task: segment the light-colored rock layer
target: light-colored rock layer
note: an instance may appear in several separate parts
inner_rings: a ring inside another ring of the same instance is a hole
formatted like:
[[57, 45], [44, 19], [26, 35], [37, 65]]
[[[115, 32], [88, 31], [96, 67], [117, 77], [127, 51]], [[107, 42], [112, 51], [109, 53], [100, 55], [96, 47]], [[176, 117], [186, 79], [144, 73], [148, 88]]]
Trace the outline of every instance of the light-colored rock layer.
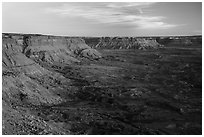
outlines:
[[[156, 39], [146, 38], [128, 37], [103, 37], [101, 38], [85, 38], [85, 41], [86, 39], [88, 45], [92, 46], [93, 48], [100, 49], [155, 49], [163, 46], [157, 42]], [[98, 44], [97, 42], [98, 40]]]

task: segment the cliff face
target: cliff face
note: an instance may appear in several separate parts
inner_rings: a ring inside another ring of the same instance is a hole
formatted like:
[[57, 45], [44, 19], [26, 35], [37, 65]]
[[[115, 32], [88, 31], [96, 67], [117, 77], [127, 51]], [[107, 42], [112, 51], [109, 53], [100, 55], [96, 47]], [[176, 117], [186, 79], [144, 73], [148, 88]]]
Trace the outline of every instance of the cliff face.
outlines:
[[202, 36], [182, 36], [178, 37], [177, 36], [173, 37], [100, 37], [102, 38], [96, 37], [85, 37], [83, 38], [88, 46], [98, 49], [139, 49], [143, 50], [150, 49], [155, 49], [160, 48], [164, 46], [173, 46], [171, 45], [178, 46], [201, 46], [202, 44]]
[[[101, 56], [101, 54], [95, 50], [91, 49], [88, 45], [86, 45], [84, 40], [79, 38], [72, 38], [62, 37], [52, 36], [32, 35], [19, 35], [15, 36], [9, 36], [13, 38], [12, 39], [16, 40], [16, 41], [20, 47], [19, 47], [22, 52], [23, 53], [28, 57], [34, 59], [46, 61], [50, 63], [55, 62], [69, 63], [76, 62], [80, 62], [74, 57], [79, 56], [83, 57], [83, 50], [89, 49], [91, 51], [87, 58], [93, 58], [93, 59], [102, 57]], [[6, 37], [6, 35], [3, 36]]]
[[[102, 56], [99, 52], [85, 44], [84, 40], [79, 38], [70, 38], [49, 36], [33, 35], [5, 34], [3, 34], [2, 43], [2, 82], [3, 112], [3, 128], [4, 134], [31, 133], [26, 127], [21, 127], [17, 126], [18, 124], [22, 126], [23, 125], [28, 124], [28, 121], [31, 120], [36, 122], [36, 127], [42, 126], [35, 117], [29, 117], [33, 114], [25, 113], [18, 113], [22, 111], [22, 106], [29, 105], [39, 106], [44, 104], [47, 105], [52, 105], [61, 103], [66, 100], [65, 96], [60, 96], [64, 89], [69, 91], [72, 81], [61, 74], [54, 71], [51, 71], [41, 65], [50, 66], [57, 66], [80, 62], [80, 58], [92, 59], [92, 60], [100, 58]], [[47, 127], [53, 134], [55, 130], [47, 125], [44, 125], [45, 126], [41, 128]]]
[[145, 38], [127, 37], [104, 37], [100, 38], [85, 38], [86, 43], [90, 46], [94, 48], [101, 49], [139, 49], [143, 50], [148, 49], [156, 49], [160, 47], [162, 47], [162, 45], [157, 42], [156, 39], [149, 38]]
[[[48, 103], [57, 103], [53, 99], [57, 101], [57, 102], [61, 100], [59, 97], [50, 95], [49, 86], [53, 86], [57, 80], [63, 80], [58, 82], [60, 83], [67, 80], [62, 76], [55, 72], [50, 71], [41, 66], [42, 64], [51, 65], [58, 65], [62, 64], [64, 65], [74, 63], [80, 63], [79, 58], [84, 57], [90, 59], [97, 59], [101, 57], [101, 54], [97, 50], [93, 49], [86, 45], [83, 39], [77, 38], [70, 38], [49, 36], [29, 35], [17, 35], [3, 34], [2, 45], [2, 55], [3, 77], [3, 90], [9, 90], [2, 93], [9, 94], [13, 88], [17, 88], [19, 84], [26, 88], [25, 90], [17, 94], [25, 94], [29, 101], [33, 100], [33, 104]], [[35, 89], [32, 89], [29, 85], [33, 85], [33, 88], [36, 88], [36, 92], [31, 92]], [[35, 82], [41, 82], [40, 85]], [[49, 97], [52, 97], [49, 101]], [[44, 97], [48, 99], [44, 99]]]

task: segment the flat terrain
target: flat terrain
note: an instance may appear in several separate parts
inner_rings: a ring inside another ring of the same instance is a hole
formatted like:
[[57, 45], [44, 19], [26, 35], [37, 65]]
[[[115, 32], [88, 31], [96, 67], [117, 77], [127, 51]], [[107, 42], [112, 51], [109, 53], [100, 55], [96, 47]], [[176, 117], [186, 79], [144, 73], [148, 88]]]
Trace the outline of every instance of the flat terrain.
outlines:
[[[68, 101], [61, 104], [53, 106], [27, 106], [31, 110], [33, 114], [41, 118], [67, 134], [154, 134], [202, 134], [202, 51], [201, 47], [192, 47], [188, 46], [178, 47], [170, 46], [155, 50], [99, 50], [102, 54], [104, 58], [91, 61], [85, 58], [81, 59], [83, 63], [53, 68], [47, 68], [50, 70], [60, 72], [66, 77], [72, 80], [71, 84], [67, 85], [67, 91], [59, 91], [59, 96], [66, 99]], [[41, 131], [36, 131], [37, 135]]]

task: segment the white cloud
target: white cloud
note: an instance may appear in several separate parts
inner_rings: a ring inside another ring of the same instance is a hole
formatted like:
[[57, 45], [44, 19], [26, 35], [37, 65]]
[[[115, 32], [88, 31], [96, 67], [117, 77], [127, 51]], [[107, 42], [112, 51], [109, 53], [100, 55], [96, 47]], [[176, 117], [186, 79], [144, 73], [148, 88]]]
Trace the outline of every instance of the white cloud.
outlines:
[[50, 8], [45, 11], [49, 12], [54, 13], [64, 17], [68, 16], [71, 17], [80, 17], [85, 18], [91, 20], [92, 23], [103, 23], [115, 25], [120, 24], [126, 25], [130, 25], [140, 29], [166, 29], [178, 26], [175, 24], [169, 24], [162, 21], [166, 17], [158, 16], [149, 16], [144, 14], [143, 11], [146, 8], [152, 7], [151, 6], [156, 3], [140, 2], [138, 3], [73, 3], [63, 4], [62, 6], [54, 8]]
[[116, 8], [131, 7], [143, 8], [148, 7], [156, 3], [154, 2], [125, 2], [127, 3], [121, 2], [117, 2], [119, 3], [111, 3], [109, 4], [108, 2], [107, 7]]

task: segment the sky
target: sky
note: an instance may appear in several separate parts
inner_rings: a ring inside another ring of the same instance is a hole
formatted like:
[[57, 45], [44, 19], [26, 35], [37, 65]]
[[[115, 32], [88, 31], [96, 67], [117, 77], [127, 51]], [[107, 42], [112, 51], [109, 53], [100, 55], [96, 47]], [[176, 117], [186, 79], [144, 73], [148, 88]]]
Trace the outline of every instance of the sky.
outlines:
[[158, 36], [181, 35], [197, 35], [202, 34], [202, 2], [150, 2], [131, 2], [127, 3], [121, 2], [96, 2], [98, 3], [90, 2], [78, 2], [74, 3], [69, 2], [65, 3], [61, 2], [30, 2], [26, 3], [21, 2], [13, 3], [15, 2], [2, 3], [2, 31], [5, 33], [33, 33], [54, 35], [73, 36]]

